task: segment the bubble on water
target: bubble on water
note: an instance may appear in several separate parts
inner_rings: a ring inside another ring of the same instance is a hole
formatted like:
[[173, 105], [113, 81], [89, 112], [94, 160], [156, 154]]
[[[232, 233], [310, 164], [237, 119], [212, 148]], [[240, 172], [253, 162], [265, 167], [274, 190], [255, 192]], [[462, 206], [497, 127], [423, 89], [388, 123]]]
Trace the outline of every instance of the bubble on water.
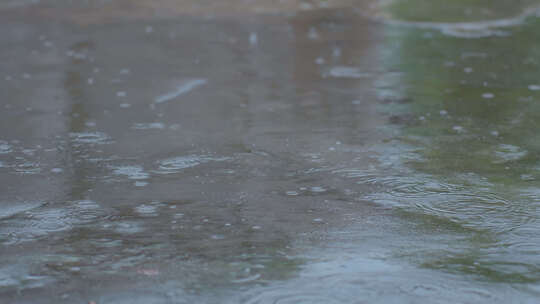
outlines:
[[148, 34], [153, 32], [154, 31], [152, 26], [146, 26], [145, 29], [145, 33], [146, 33]]
[[362, 103], [361, 100], [353, 100], [351, 103], [354, 105], [360, 105]]
[[148, 182], [140, 181], [136, 181], [134, 184], [134, 186], [139, 187], [143, 187], [148, 185]]
[[493, 136], [498, 137], [499, 136], [499, 132], [495, 130], [493, 131], [492, 131], [489, 133]]
[[299, 195], [299, 192], [295, 191], [288, 191], [287, 190], [286, 195], [291, 196], [295, 196]]
[[22, 78], [26, 79], [30, 79], [31, 77], [32, 76], [28, 73], [23, 73], [22, 76]]
[[361, 72], [360, 69], [354, 67], [342, 66], [337, 66], [330, 69], [329, 74], [330, 76], [338, 78], [362, 78], [369, 77], [372, 75], [369, 73]]
[[257, 225], [253, 226], [252, 227], [253, 230], [258, 230], [262, 229], [262, 227]]
[[316, 218], [312, 220], [314, 221], [313, 222], [319, 223], [323, 222], [323, 219], [321, 218]]
[[124, 91], [118, 91], [116, 94], [117, 97], [126, 97], [127, 95], [128, 94]]
[[445, 116], [449, 113], [445, 110], [442, 110], [439, 112], [441, 116]]
[[86, 123], [85, 121], [85, 126], [88, 127], [94, 127], [96, 126], [96, 122], [91, 121], [87, 121]]
[[131, 107], [131, 104], [127, 103], [122, 103], [118, 106], [120, 106], [120, 108], [127, 108]]
[[88, 78], [87, 81], [88, 85], [93, 85], [94, 83], [94, 79], [92, 78]]
[[55, 173], [62, 173], [63, 171], [63, 169], [61, 168], [52, 168], [50, 171], [50, 172]]
[[473, 68], [469, 67], [465, 67], [467, 68], [464, 68], [464, 72], [467, 73], [472, 73], [473, 72]]
[[124, 68], [120, 70], [119, 74], [123, 75], [127, 75], [130, 74], [130, 69], [126, 68]]
[[325, 62], [324, 58], [320, 57], [318, 57], [317, 59], [316, 57], [315, 63], [319, 65], [321, 65], [325, 63]]
[[166, 126], [162, 123], [158, 122], [153, 122], [155, 123], [137, 123], [132, 126], [132, 129], [140, 130], [155, 129], [164, 129], [165, 127]]
[[539, 91], [540, 89], [540, 85], [529, 85], [528, 88], [529, 90], [534, 91]]
[[486, 92], [488, 93], [483, 93], [482, 96], [482, 98], [487, 99], [491, 99], [495, 97], [496, 96], [492, 93]]

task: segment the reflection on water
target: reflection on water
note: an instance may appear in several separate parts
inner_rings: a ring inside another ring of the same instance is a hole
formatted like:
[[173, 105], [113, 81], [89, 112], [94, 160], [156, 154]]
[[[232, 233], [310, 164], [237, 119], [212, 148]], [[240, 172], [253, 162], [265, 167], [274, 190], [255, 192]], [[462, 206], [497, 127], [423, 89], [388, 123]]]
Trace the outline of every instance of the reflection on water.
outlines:
[[[129, 7], [122, 1], [112, 1], [101, 15], [92, 5], [48, 1], [0, 7], [0, 13], [22, 17], [1, 20], [0, 58], [5, 64], [0, 86], [5, 93], [0, 114], [0, 247], [0, 298], [8, 302], [67, 303], [339, 303], [375, 302], [480, 303], [534, 302], [538, 295], [538, 215], [536, 204], [540, 195], [535, 183], [539, 176], [536, 101], [538, 91], [537, 20], [533, 1], [521, 1], [510, 8], [505, 1], [471, 3], [467, 10], [449, 3], [450, 14], [441, 17], [439, 2], [397, 0], [383, 6], [374, 19], [364, 8], [366, 2], [352, 6], [353, 1], [303, 2], [271, 8], [255, 1], [252, 8], [232, 9], [221, 15], [201, 14], [201, 8], [186, 2], [186, 13], [174, 16], [183, 6], [163, 1], [163, 7], [177, 7], [154, 17], [140, 17], [153, 5], [141, 0]], [[66, 9], [83, 20], [74, 24], [65, 19], [54, 22], [42, 16], [58, 16]]]

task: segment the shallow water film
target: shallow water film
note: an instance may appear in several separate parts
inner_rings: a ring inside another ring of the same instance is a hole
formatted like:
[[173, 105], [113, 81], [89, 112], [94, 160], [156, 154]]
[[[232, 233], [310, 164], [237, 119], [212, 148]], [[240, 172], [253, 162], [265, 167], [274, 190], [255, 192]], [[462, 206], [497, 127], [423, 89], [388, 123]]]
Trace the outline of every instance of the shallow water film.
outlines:
[[80, 303], [84, 304], [239, 303], [539, 303], [540, 294], [540, 1], [531, 0], [380, 0], [193, 1], [189, 0], [3, 0], [0, 4], [0, 296], [0, 303]]

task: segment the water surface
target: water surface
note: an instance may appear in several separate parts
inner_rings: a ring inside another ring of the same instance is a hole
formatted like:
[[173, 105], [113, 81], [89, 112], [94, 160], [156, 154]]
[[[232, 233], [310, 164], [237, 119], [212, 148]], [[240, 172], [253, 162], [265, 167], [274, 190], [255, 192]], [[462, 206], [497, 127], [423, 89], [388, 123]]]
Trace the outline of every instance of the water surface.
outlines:
[[533, 303], [538, 300], [540, 275], [538, 191], [539, 162], [537, 99], [540, 92], [538, 34], [539, 22], [534, 1], [489, 1], [460, 1], [447, 7], [442, 1], [398, 1], [381, 3], [364, 1], [286, 2], [273, 5], [255, 1], [248, 6], [233, 0], [228, 8], [185, 1], [110, 1], [87, 3], [51, 1], [9, 1], [1, 5], [0, 86], [2, 92], [0, 119], [0, 298], [5, 303], [306, 303]]

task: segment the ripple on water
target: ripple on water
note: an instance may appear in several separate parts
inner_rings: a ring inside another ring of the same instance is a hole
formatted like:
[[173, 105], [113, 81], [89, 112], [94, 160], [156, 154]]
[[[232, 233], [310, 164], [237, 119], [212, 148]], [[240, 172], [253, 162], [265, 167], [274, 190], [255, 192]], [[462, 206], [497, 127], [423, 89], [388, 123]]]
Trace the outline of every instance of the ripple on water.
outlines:
[[147, 179], [149, 178], [149, 174], [143, 171], [145, 170], [140, 166], [119, 166], [117, 167], [113, 167], [113, 173], [116, 175], [120, 175], [127, 176], [128, 179], [137, 180], [142, 180]]
[[164, 174], [170, 174], [179, 172], [184, 169], [194, 167], [204, 163], [215, 161], [225, 161], [231, 159], [227, 157], [214, 157], [207, 155], [189, 155], [187, 156], [183, 156], [165, 159], [158, 162], [159, 165], [157, 173]]
[[88, 200], [84, 200], [55, 205], [49, 205], [44, 203], [39, 203], [31, 204], [25, 207], [19, 207], [19, 212], [14, 213], [0, 224], [1, 230], [0, 237], [4, 244], [12, 244], [24, 241], [30, 241], [40, 237], [45, 236], [51, 233], [72, 229], [74, 226], [93, 222], [105, 216], [104, 210], [95, 202]]
[[164, 129], [165, 127], [166, 126], [162, 123], [158, 122], [153, 122], [155, 123], [137, 123], [132, 126], [132, 129], [139, 130], [158, 129]]
[[158, 210], [163, 204], [159, 202], [152, 202], [148, 204], [142, 204], [138, 206], [135, 207], [134, 210], [139, 215], [148, 217], [149, 216], [157, 216], [158, 214]]
[[36, 201], [28, 202], [24, 201], [26, 202], [0, 202], [0, 219], [8, 218], [10, 217], [29, 210], [39, 207], [45, 204], [45, 202], [41, 201]]
[[111, 224], [107, 224], [103, 227], [106, 228], [110, 228], [114, 231], [121, 234], [133, 234], [141, 232], [144, 230], [140, 223], [135, 222], [131, 221], [124, 221], [122, 222], [118, 222]]
[[340, 78], [364, 78], [369, 77], [372, 75], [369, 73], [363, 72], [359, 69], [354, 67], [342, 66], [337, 66], [332, 68], [331, 68], [328, 73], [331, 77]]
[[514, 27], [523, 24], [528, 17], [537, 15], [540, 10], [538, 7], [534, 7], [526, 10], [521, 14], [511, 18], [504, 18], [484, 21], [468, 22], [453, 22], [449, 23], [441, 22], [421, 22], [397, 20], [383, 17], [383, 21], [388, 24], [403, 27], [410, 27], [414, 28], [440, 31], [442, 34], [454, 37], [463, 38], [480, 38], [496, 36], [508, 36], [510, 33], [500, 29]]
[[1, 140], [0, 141], [0, 154], [6, 154], [12, 152], [12, 146], [8, 144], [8, 142]]
[[387, 207], [397, 207], [420, 214], [432, 215], [456, 221], [467, 227], [478, 229], [488, 229], [494, 232], [506, 232], [520, 227], [531, 221], [535, 213], [529, 206], [518, 201], [504, 197], [493, 189], [493, 185], [487, 182], [480, 177], [464, 174], [455, 176], [456, 181], [448, 182], [432, 177], [426, 174], [398, 175], [379, 175], [370, 170], [344, 169], [333, 172], [349, 178], [355, 179], [358, 184], [369, 185], [371, 190], [364, 193], [363, 198]]
[[494, 155], [497, 159], [494, 163], [502, 163], [510, 161], [515, 161], [520, 159], [526, 156], [528, 153], [527, 151], [520, 148], [520, 147], [508, 144], [501, 144], [494, 150]]
[[16, 173], [23, 174], [36, 174], [41, 172], [40, 164], [36, 162], [32, 162], [28, 161], [27, 162], [21, 163], [14, 166], [13, 169]]
[[106, 134], [102, 132], [71, 132], [73, 133], [69, 133], [69, 135], [73, 143], [78, 144], [106, 144], [111, 143], [111, 138]]

